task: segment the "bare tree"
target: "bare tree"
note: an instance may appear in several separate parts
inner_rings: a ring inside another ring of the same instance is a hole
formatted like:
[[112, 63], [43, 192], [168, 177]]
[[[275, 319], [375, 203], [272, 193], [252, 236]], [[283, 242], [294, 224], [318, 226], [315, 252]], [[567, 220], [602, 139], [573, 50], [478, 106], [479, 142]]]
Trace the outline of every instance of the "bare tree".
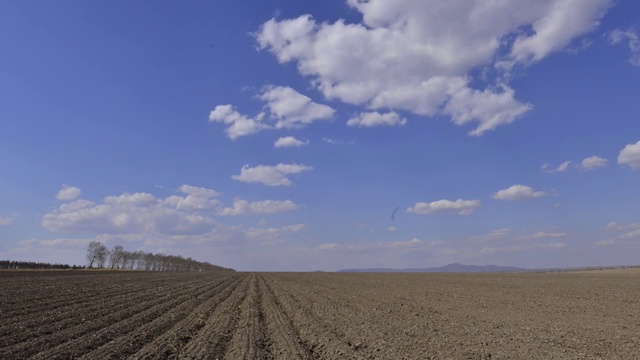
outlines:
[[96, 252], [96, 258], [97, 266], [100, 268], [104, 268], [106, 263], [109, 252], [109, 251], [106, 246], [98, 242], [98, 244]]
[[122, 260], [124, 249], [121, 245], [115, 245], [109, 253], [109, 257], [110, 267], [112, 269], [116, 268], [120, 268]]
[[93, 266], [98, 260], [100, 249], [102, 245], [100, 242], [96, 241], [91, 241], [87, 249], [87, 255], [86, 253], [87, 260], [89, 263], [89, 268], [92, 268]]

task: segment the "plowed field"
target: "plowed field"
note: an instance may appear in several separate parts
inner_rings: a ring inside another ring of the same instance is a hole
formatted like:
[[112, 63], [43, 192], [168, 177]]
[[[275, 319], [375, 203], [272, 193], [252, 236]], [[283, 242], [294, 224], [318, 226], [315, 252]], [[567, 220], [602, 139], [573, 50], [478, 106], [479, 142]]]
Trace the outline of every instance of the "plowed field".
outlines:
[[563, 359], [640, 359], [640, 271], [630, 270], [529, 274], [353, 274], [331, 273], [175, 273], [66, 271], [0, 272], [0, 359], [172, 359]]

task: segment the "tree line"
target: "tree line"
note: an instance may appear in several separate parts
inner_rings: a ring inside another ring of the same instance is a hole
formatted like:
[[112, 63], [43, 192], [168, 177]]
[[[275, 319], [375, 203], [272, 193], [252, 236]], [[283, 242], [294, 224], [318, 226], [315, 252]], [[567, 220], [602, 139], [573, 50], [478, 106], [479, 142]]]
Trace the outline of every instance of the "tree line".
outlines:
[[41, 270], [53, 269], [57, 270], [64, 269], [62, 270], [71, 269], [84, 269], [84, 266], [77, 266], [75, 265], [71, 266], [67, 264], [56, 264], [37, 262], [20, 261], [6, 260], [0, 260], [0, 269], [18, 269]]
[[115, 269], [121, 269], [151, 271], [234, 271], [232, 270], [205, 262], [200, 262], [190, 258], [185, 258], [181, 256], [148, 253], [141, 251], [128, 251], [119, 245], [115, 245], [112, 249], [108, 249], [105, 245], [97, 241], [91, 241], [88, 247], [86, 256], [88, 263], [88, 268]]

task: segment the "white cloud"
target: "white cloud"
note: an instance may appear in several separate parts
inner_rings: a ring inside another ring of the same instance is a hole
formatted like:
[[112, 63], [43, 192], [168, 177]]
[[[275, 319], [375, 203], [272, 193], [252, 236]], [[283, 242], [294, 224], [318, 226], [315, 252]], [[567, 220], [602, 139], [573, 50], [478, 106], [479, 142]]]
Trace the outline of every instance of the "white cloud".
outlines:
[[289, 87], [284, 87], [278, 86], [276, 87], [267, 87], [263, 93], [258, 97], [262, 100], [265, 101], [272, 117], [278, 120], [275, 125], [276, 129], [287, 128], [299, 128], [310, 124], [318, 120], [327, 120], [332, 118], [335, 112], [331, 107], [313, 102], [310, 98], [300, 93]]
[[269, 186], [290, 186], [293, 184], [291, 180], [287, 178], [287, 175], [300, 173], [306, 171], [312, 170], [313, 168], [309, 166], [298, 164], [283, 164], [281, 163], [274, 166], [260, 165], [255, 167], [243, 166], [239, 175], [233, 175], [232, 179], [243, 182], [250, 183], [260, 183]]
[[551, 53], [559, 51], [569, 45], [574, 38], [592, 30], [599, 25], [599, 21], [608, 9], [613, 5], [613, 1], [605, 0], [557, 0], [553, 1], [537, 1], [544, 4], [546, 8], [543, 15], [535, 20], [532, 25], [534, 32], [530, 35], [522, 35], [517, 38], [513, 45], [511, 53], [515, 60], [536, 62], [542, 59]]
[[282, 63], [295, 62], [300, 73], [311, 78], [313, 85], [329, 99], [337, 99], [346, 103], [366, 106], [370, 109], [405, 110], [422, 116], [449, 115], [456, 124], [478, 123], [471, 135], [479, 135], [498, 126], [514, 122], [532, 108], [516, 100], [512, 89], [500, 80], [482, 89], [471, 89], [469, 75], [471, 70], [505, 63], [508, 70], [516, 64], [530, 64], [570, 45], [573, 40], [594, 29], [612, 2], [611, 0], [523, 0], [519, 1], [415, 0], [347, 0], [348, 4], [362, 14], [362, 22], [348, 23], [344, 21], [318, 23], [308, 14], [294, 19], [278, 20], [273, 19], [264, 23], [256, 35], [258, 45], [272, 53]]
[[163, 201], [165, 203], [176, 208], [176, 209], [188, 211], [212, 211], [219, 210], [222, 206], [221, 202], [215, 198], [220, 196], [220, 193], [216, 192], [215, 190], [204, 188], [187, 185], [181, 185], [179, 190], [188, 196], [184, 197], [180, 196], [170, 196]]
[[538, 198], [547, 195], [542, 191], [534, 191], [531, 187], [523, 185], [514, 185], [506, 189], [501, 190], [492, 195], [492, 199], [511, 201], [530, 199]]
[[264, 101], [267, 112], [261, 112], [254, 117], [239, 113], [233, 105], [218, 105], [210, 113], [209, 122], [219, 122], [229, 126], [224, 131], [230, 139], [234, 140], [240, 137], [254, 134], [266, 129], [301, 128], [319, 120], [328, 120], [332, 118], [335, 112], [331, 107], [313, 102], [310, 98], [289, 87], [273, 86], [267, 86], [257, 99]]
[[391, 232], [395, 232], [397, 229], [396, 227], [392, 226], [391, 226], [387, 228], [387, 231]]
[[628, 166], [634, 170], [640, 170], [640, 140], [635, 144], [629, 144], [624, 147], [620, 152], [618, 158], [618, 165], [624, 165]]
[[268, 215], [297, 210], [300, 206], [289, 200], [282, 201], [270, 200], [251, 202], [240, 199], [235, 200], [232, 207], [226, 207], [214, 197], [221, 195], [213, 189], [184, 185], [178, 189], [186, 196], [172, 195], [164, 199], [159, 199], [151, 194], [145, 193], [124, 194], [105, 197], [102, 202], [98, 203], [82, 199], [63, 204], [57, 209], [43, 215], [42, 226], [51, 231], [62, 233], [113, 235], [123, 236], [128, 235], [160, 237], [204, 236], [213, 232], [229, 231], [237, 233], [237, 231], [222, 224], [215, 220], [215, 216]]
[[515, 100], [513, 90], [505, 85], [501, 86], [501, 91], [486, 90], [480, 91], [468, 88], [466, 84], [450, 93], [451, 97], [444, 108], [444, 112], [451, 117], [453, 122], [457, 125], [463, 125], [470, 122], [475, 121], [480, 124], [468, 134], [475, 136], [480, 136], [486, 131], [495, 129], [498, 126], [508, 124], [519, 118], [533, 107], [528, 104], [522, 104]]
[[188, 185], [183, 185], [179, 187], [180, 191], [186, 194], [200, 198], [211, 198], [220, 196], [221, 194], [214, 190], [206, 188], [199, 187]]
[[56, 198], [56, 199], [64, 201], [68, 201], [73, 200], [79, 197], [81, 193], [81, 191], [79, 188], [66, 185], [63, 185], [62, 189], [57, 193]]
[[14, 218], [12, 217], [0, 217], [0, 227], [5, 226], [7, 226], [14, 222]]
[[565, 161], [557, 167], [555, 168], [551, 168], [549, 164], [545, 164], [541, 166], [540, 170], [543, 172], [547, 173], [564, 172], [569, 168], [572, 163], [571, 161]]
[[610, 44], [615, 45], [627, 41], [628, 46], [631, 52], [629, 60], [630, 63], [635, 66], [640, 66], [640, 37], [637, 32], [633, 29], [621, 30], [622, 29], [617, 29], [608, 34], [608, 38], [610, 42]]
[[583, 170], [594, 170], [598, 168], [605, 167], [607, 166], [608, 160], [598, 156], [592, 156], [582, 160], [580, 167]]
[[402, 126], [407, 123], [406, 119], [402, 118], [398, 113], [392, 111], [392, 112], [383, 113], [375, 112], [364, 112], [357, 115], [347, 121], [347, 126], [358, 127], [369, 127], [392, 126]]
[[482, 204], [479, 200], [465, 200], [459, 199], [455, 201], [447, 200], [443, 199], [429, 203], [423, 202], [418, 202], [412, 207], [407, 209], [407, 213], [423, 214], [427, 215], [436, 214], [447, 214], [470, 215]]
[[300, 207], [292, 201], [288, 200], [283, 201], [269, 200], [254, 202], [249, 202], [245, 200], [239, 199], [234, 201], [233, 207], [229, 208], [224, 208], [220, 213], [220, 215], [230, 216], [241, 215], [267, 215], [293, 211], [298, 209]]
[[299, 140], [294, 137], [290, 136], [286, 136], [288, 137], [282, 137], [276, 140], [273, 147], [278, 148], [299, 147], [304, 145], [308, 145], [310, 141], [303, 141]]
[[226, 129], [225, 132], [230, 139], [234, 140], [240, 137], [250, 135], [251, 135], [269, 127], [261, 121], [264, 115], [261, 114], [253, 118], [247, 116], [239, 113], [232, 105], [226, 104], [228, 105], [218, 105], [210, 112], [209, 119], [210, 122], [220, 122], [229, 125]]
[[540, 167], [541, 171], [547, 173], [555, 173], [564, 172], [571, 168], [575, 169], [588, 171], [593, 170], [600, 168], [606, 167], [608, 163], [608, 160], [599, 156], [593, 156], [583, 159], [579, 164], [573, 165], [572, 161], [566, 161], [561, 164], [556, 168], [552, 168], [549, 164], [545, 164]]

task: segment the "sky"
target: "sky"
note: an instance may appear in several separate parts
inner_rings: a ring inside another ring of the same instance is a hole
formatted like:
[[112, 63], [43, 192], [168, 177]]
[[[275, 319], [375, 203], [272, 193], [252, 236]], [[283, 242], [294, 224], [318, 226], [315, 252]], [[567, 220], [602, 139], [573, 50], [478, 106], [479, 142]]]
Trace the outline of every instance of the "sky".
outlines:
[[97, 1], [0, 1], [0, 259], [83, 264], [90, 240], [131, 250], [178, 255], [244, 271], [332, 271], [348, 268], [423, 268], [454, 263], [541, 268], [640, 264], [640, 3], [632, 0], [529, 0], [507, 1], [427, 0], [225, 1]]

